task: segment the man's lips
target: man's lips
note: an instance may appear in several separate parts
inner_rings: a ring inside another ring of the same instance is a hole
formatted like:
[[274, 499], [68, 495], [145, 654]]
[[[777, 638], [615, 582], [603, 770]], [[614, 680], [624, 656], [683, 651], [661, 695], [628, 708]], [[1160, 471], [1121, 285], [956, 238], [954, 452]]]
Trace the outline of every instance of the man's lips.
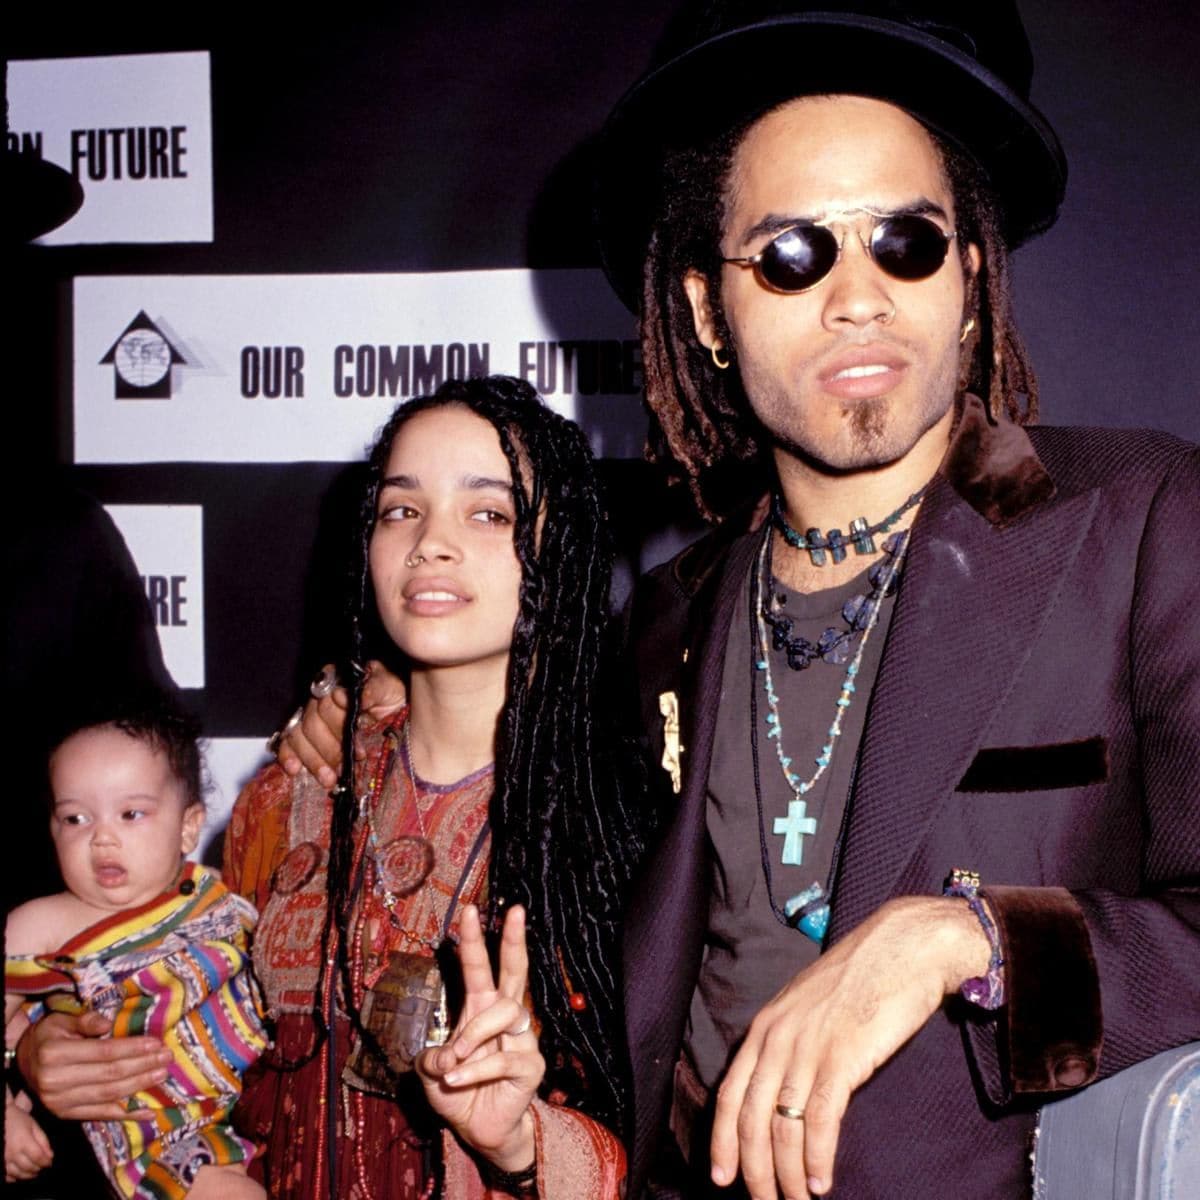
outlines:
[[872, 398], [886, 394], [895, 387], [908, 367], [908, 360], [887, 346], [873, 344], [854, 348], [837, 355], [821, 370], [818, 377], [823, 390], [841, 399], [851, 400]]

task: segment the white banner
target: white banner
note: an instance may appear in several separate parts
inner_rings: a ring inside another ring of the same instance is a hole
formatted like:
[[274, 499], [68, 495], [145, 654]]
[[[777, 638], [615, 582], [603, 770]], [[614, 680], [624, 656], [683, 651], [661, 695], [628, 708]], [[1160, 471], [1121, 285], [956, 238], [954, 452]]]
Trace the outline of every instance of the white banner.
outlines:
[[141, 576], [161, 645], [165, 665], [180, 688], [203, 688], [205, 684], [202, 511], [199, 505], [105, 505], [126, 543]]
[[513, 270], [456, 273], [371, 275], [82, 277], [74, 283], [75, 459], [79, 463], [353, 461], [361, 458], [375, 431], [401, 399], [433, 391], [446, 378], [501, 373], [525, 378], [559, 411], [583, 425], [598, 456], [639, 457], [647, 428], [641, 406], [642, 370], [635, 320], [619, 303], [598, 270]]
[[84, 204], [75, 217], [38, 240], [46, 244], [185, 242], [213, 241], [212, 145], [209, 53], [205, 52], [174, 53], [12, 61], [8, 62], [9, 146], [39, 155], [77, 176], [84, 190]]
[[206, 768], [211, 788], [205, 795], [206, 819], [198, 846], [189, 858], [219, 867], [221, 860], [220, 846], [213, 844], [226, 828], [232, 808], [240, 791], [261, 767], [271, 761], [265, 749], [265, 737], [248, 738], [212, 738], [204, 743]]

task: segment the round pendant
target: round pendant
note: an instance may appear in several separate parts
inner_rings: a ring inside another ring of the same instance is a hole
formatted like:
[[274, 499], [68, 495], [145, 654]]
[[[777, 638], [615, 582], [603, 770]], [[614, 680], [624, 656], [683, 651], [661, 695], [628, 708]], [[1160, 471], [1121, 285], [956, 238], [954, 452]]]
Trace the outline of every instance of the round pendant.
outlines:
[[294, 847], [276, 869], [271, 882], [271, 890], [282, 895], [289, 895], [298, 891], [311, 880], [316, 871], [324, 865], [326, 854], [323, 848], [316, 843], [309, 841]]
[[375, 861], [380, 883], [384, 889], [398, 897], [406, 897], [418, 890], [432, 871], [435, 858], [432, 844], [425, 838], [414, 836], [401, 836], [388, 843], [378, 851]]

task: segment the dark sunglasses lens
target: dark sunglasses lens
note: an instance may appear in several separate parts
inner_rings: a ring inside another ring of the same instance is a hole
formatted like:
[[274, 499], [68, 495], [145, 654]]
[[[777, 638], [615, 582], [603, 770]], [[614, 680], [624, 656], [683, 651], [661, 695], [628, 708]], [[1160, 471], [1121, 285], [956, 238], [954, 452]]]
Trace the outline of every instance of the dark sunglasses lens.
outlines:
[[947, 254], [948, 240], [942, 230], [929, 219], [913, 215], [885, 219], [876, 227], [871, 240], [872, 254], [877, 264], [890, 275], [901, 280], [921, 280], [932, 276], [941, 266]]
[[759, 265], [761, 278], [771, 288], [784, 292], [799, 292], [814, 286], [831, 271], [838, 258], [838, 241], [831, 231], [821, 226], [798, 226], [782, 232], [764, 248]]

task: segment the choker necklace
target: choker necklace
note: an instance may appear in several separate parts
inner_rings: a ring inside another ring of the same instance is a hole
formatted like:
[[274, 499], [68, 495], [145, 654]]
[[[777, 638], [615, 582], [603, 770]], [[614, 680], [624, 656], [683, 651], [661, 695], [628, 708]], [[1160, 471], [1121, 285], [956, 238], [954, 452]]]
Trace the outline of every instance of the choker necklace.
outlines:
[[761, 600], [759, 618], [772, 629], [771, 646], [775, 651], [785, 651], [788, 667], [793, 670], [802, 670], [818, 659], [833, 665], [843, 665], [849, 660], [855, 635], [865, 630], [879, 601], [894, 592], [897, 584], [896, 575], [888, 571], [894, 559], [897, 535], [892, 535], [883, 544], [883, 557], [869, 568], [867, 575], [872, 590], [867, 594], [858, 593], [844, 603], [841, 613], [846, 629], [826, 628], [815, 643], [792, 631], [794, 622], [783, 610], [787, 598], [785, 593], [769, 591], [769, 585], [775, 581], [768, 570], [768, 578], [761, 581], [759, 592], [768, 592]]
[[846, 547], [851, 544], [858, 555], [867, 555], [876, 553], [874, 537], [889, 530], [899, 518], [920, 502], [930, 484], [926, 484], [911, 496], [896, 510], [875, 525], [868, 525], [865, 517], [860, 516], [849, 522], [849, 535], [844, 535], [840, 529], [832, 528], [823, 535], [814, 527], [801, 534], [789, 524], [784, 513], [781, 495], [777, 490], [772, 496], [772, 521], [789, 545], [808, 552], [813, 565], [819, 567], [826, 564], [826, 550], [831, 555], [834, 565], [846, 559]]
[[878, 623], [885, 596], [894, 588], [908, 545], [907, 530], [889, 536], [884, 547], [887, 560], [871, 598], [862, 603], [870, 609], [855, 658], [849, 663], [837, 701], [835, 715], [825, 742], [815, 760], [816, 770], [807, 780], [801, 780], [791, 769], [791, 758], [784, 753], [778, 699], [771, 674], [770, 648], [761, 593], [770, 580], [772, 537], [766, 535], [752, 579], [751, 620], [758, 638], [758, 653], [754, 659], [751, 686], [751, 739], [762, 861], [770, 903], [779, 921], [800, 930], [819, 943], [823, 938], [830, 914], [825, 888], [816, 883], [788, 900], [781, 909], [776, 905], [772, 890], [770, 861], [766, 841], [759, 763], [755, 675], [761, 673], [768, 704], [766, 719], [768, 741], [773, 739], [780, 768], [793, 797], [788, 804], [788, 816], [775, 818], [772, 833], [785, 837], [780, 858], [783, 865], [803, 865], [803, 838], [817, 833], [817, 820], [807, 815], [805, 796], [823, 775], [830, 764], [846, 712], [856, 691], [856, 681], [867, 644]]

